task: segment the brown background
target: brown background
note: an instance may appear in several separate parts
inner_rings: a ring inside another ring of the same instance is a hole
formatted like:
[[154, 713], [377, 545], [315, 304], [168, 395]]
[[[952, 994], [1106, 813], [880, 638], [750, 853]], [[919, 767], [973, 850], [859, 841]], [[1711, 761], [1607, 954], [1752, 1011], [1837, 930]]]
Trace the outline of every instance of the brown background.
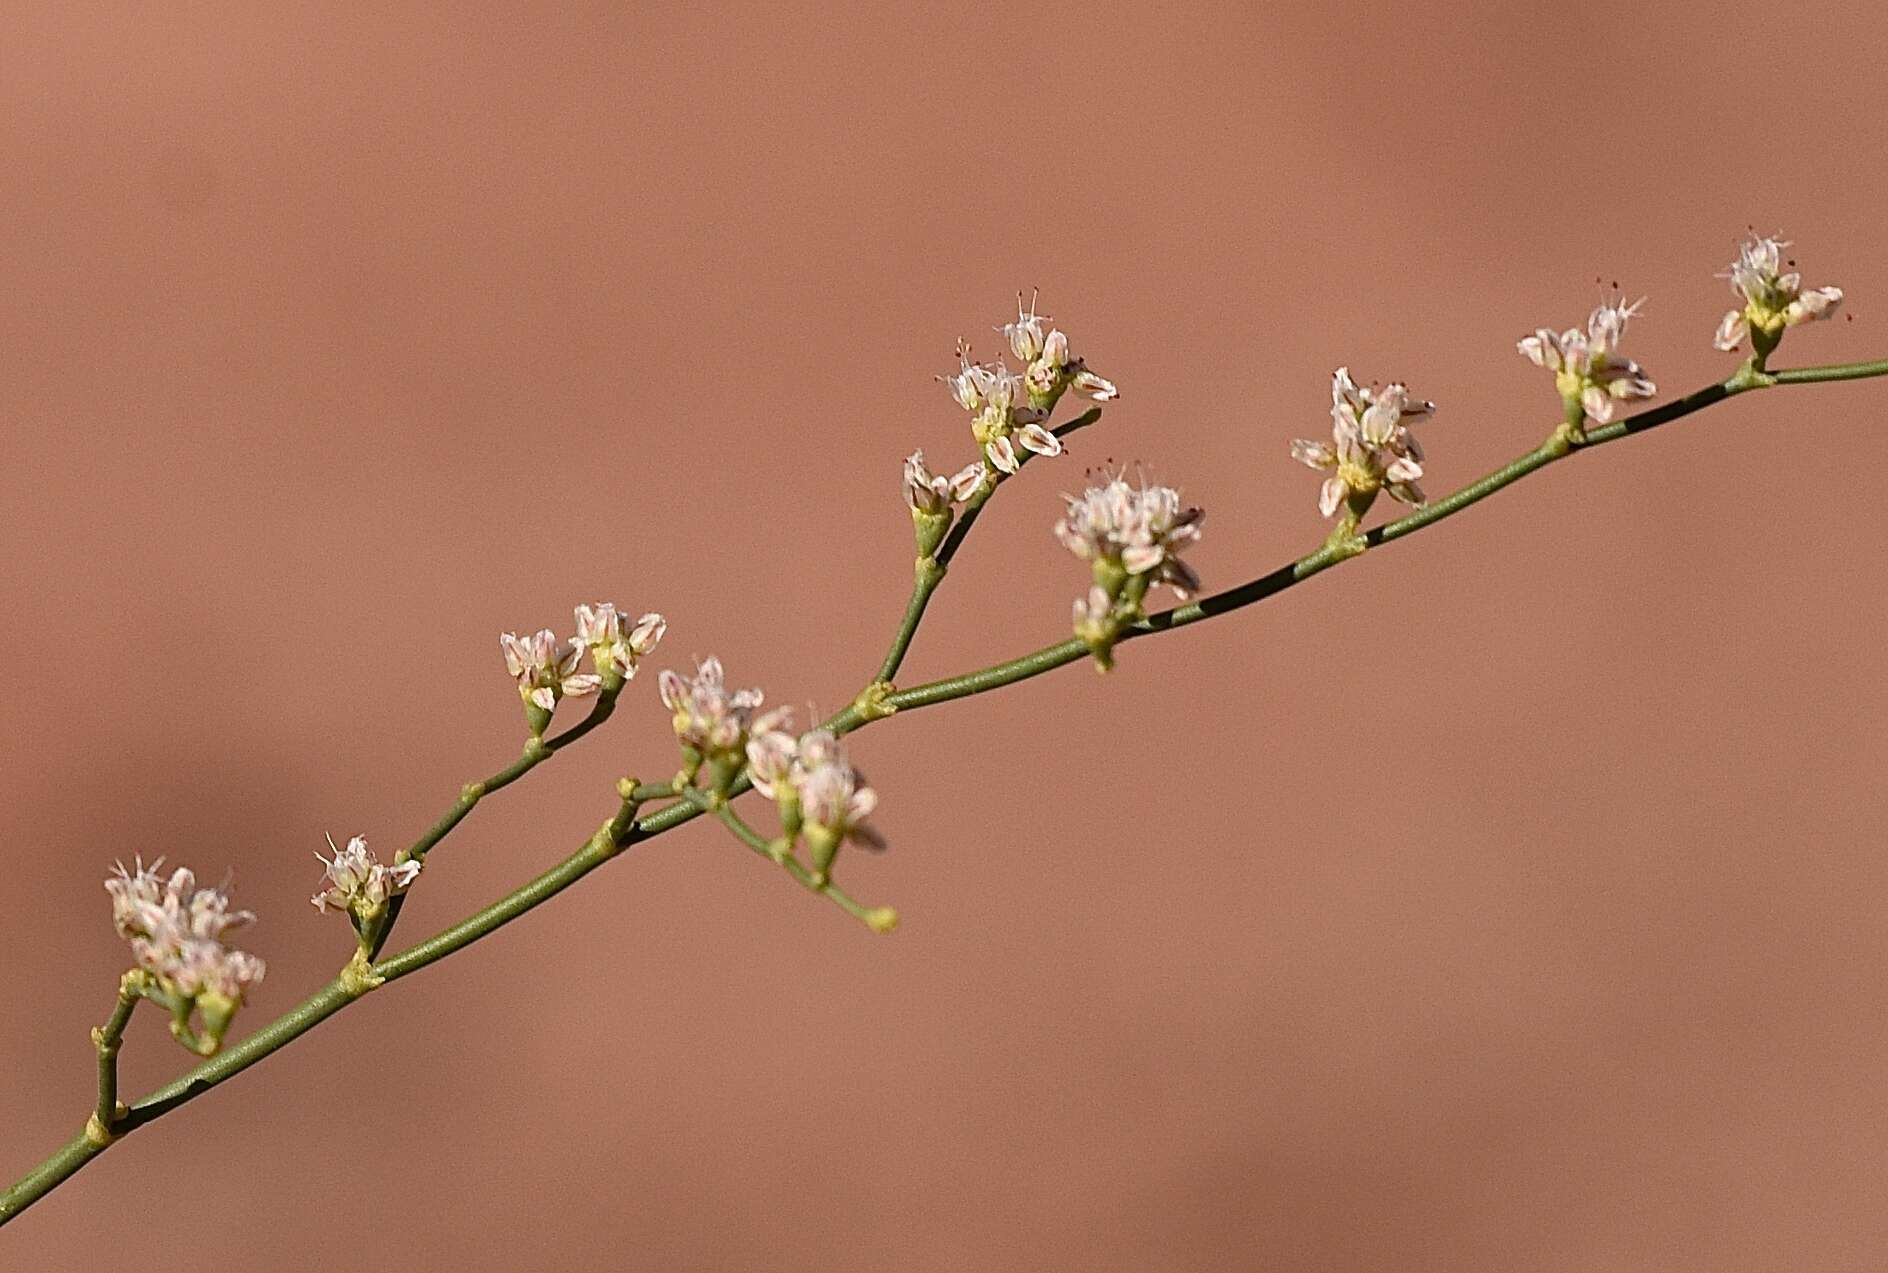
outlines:
[[[1316, 543], [1315, 476], [1288, 461], [1287, 439], [1324, 428], [1330, 367], [1408, 380], [1444, 405], [1428, 434], [1436, 489], [1453, 487], [1537, 441], [1555, 407], [1513, 339], [1584, 315], [1601, 277], [1652, 297], [1631, 346], [1672, 392], [1726, 373], [1708, 338], [1730, 295], [1716, 278], [1748, 222], [1795, 237], [1810, 281], [1845, 285], [1854, 317], [1791, 336], [1782, 363], [1888, 354], [1882, 24], [1838, 3], [1554, 11], [1536, 6], [881, 8], [116, 6], [6, 5], [0, 51], [0, 493], [10, 692], [0, 702], [0, 834], [8, 867], [0, 1166], [11, 1177], [77, 1129], [94, 1082], [88, 1042], [123, 960], [98, 883], [113, 858], [160, 854], [235, 878], [271, 971], [244, 1025], [287, 1008], [346, 956], [344, 928], [307, 907], [324, 830], [396, 849], [522, 736], [494, 639], [602, 596], [671, 616], [662, 664], [712, 652], [781, 701], [842, 705], [883, 651], [909, 576], [897, 462], [916, 443], [952, 464], [969, 456], [963, 417], [933, 380], [1030, 285], [1126, 398], [1067, 460], [1007, 489], [935, 608], [906, 674], [914, 683], [1060, 639], [1080, 574], [1046, 529], [1085, 464], [1140, 460], [1211, 510], [1197, 566], [1222, 587]], [[1863, 1270], [1888, 1262], [1883, 721], [1880, 476], [1883, 382], [1750, 398], [1554, 471], [1437, 530], [1239, 616], [1131, 649], [1107, 682], [1080, 668], [861, 735], [894, 851], [844, 870], [862, 895], [900, 905], [906, 929], [876, 940], [703, 825], [654, 843], [491, 941], [386, 992], [107, 1156], [0, 1238], [7, 1268], [561, 1268]], [[673, 764], [651, 676], [605, 734], [481, 810], [436, 858], [402, 932], [420, 938], [569, 851], [607, 810], [612, 777]], [[142, 1013], [124, 1058], [134, 1093], [187, 1063]]]

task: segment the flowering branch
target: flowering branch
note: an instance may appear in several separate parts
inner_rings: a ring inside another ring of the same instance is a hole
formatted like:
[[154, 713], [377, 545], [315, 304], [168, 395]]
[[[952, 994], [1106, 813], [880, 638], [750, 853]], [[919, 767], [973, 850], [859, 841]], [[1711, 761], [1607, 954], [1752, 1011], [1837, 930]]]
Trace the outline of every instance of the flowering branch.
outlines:
[[[988, 500], [1030, 457], [1060, 455], [1064, 437], [1100, 418], [1094, 408], [1051, 431], [1045, 422], [1066, 389], [1111, 401], [1118, 391], [1070, 354], [1066, 337], [1019, 303], [1017, 321], [1003, 328], [1024, 372], [971, 362], [965, 346], [950, 391], [971, 414], [979, 458], [950, 478], [932, 476], [919, 453], [906, 462], [905, 488], [917, 549], [913, 591], [878, 674], [848, 706], [808, 733], [795, 735], [787, 709], [763, 712], [759, 689], [729, 689], [719, 660], [705, 659], [691, 678], [663, 671], [660, 697], [670, 711], [682, 765], [669, 783], [617, 782], [615, 811], [566, 859], [467, 918], [388, 958], [380, 954], [427, 856], [480, 802], [602, 724], [666, 625], [653, 613], [628, 626], [612, 605], [577, 607], [577, 638], [561, 642], [551, 631], [502, 638], [507, 669], [516, 680], [530, 736], [518, 760], [472, 785], [423, 836], [384, 864], [356, 837], [327, 857], [315, 907], [348, 915], [357, 950], [328, 985], [243, 1040], [223, 1049], [223, 1036], [263, 963], [222, 940], [252, 917], [231, 908], [225, 888], [199, 888], [187, 869], [163, 878], [141, 863], [109, 880], [114, 920], [134, 955], [109, 1021], [94, 1030], [99, 1096], [82, 1132], [0, 1197], [0, 1225], [12, 1219], [129, 1131], [165, 1115], [268, 1056], [365, 994], [458, 952], [554, 897], [628, 848], [710, 813], [743, 845], [881, 934], [896, 927], [896, 911], [858, 903], [832, 879], [843, 846], [883, 847], [869, 820], [879, 798], [851, 763], [841, 740], [876, 720], [1020, 682], [1091, 656], [1105, 671], [1119, 646], [1254, 605], [1350, 558], [1431, 525], [1576, 452], [1650, 430], [1758, 388], [1888, 376], [1888, 360], [1771, 372], [1766, 363], [1788, 327], [1826, 317], [1843, 299], [1838, 288], [1802, 289], [1795, 273], [1780, 276], [1779, 244], [1761, 239], [1744, 248], [1730, 278], [1745, 303], [1720, 324], [1720, 348], [1750, 340], [1754, 351], [1730, 378], [1632, 416], [1612, 419], [1615, 402], [1652, 396], [1651, 377], [1617, 348], [1639, 306], [1607, 301], [1579, 329], [1542, 330], [1520, 342], [1521, 353], [1553, 373], [1563, 415], [1540, 446], [1436, 502], [1424, 502], [1422, 451], [1407, 426], [1435, 409], [1397, 383], [1376, 391], [1338, 371], [1332, 387], [1332, 442], [1294, 442], [1293, 456], [1327, 473], [1319, 504], [1337, 523], [1320, 548], [1238, 585], [1187, 603], [1199, 581], [1180, 555], [1198, 536], [1202, 514], [1168, 488], [1110, 479], [1069, 500], [1056, 537], [1089, 566], [1090, 586], [1074, 608], [1074, 636], [1004, 662], [901, 690], [893, 685], [930, 600]], [[174, 1037], [205, 1060], [129, 1108], [118, 1101], [116, 1060], [127, 1025], [142, 998], [166, 1008]], [[780, 833], [770, 839], [733, 808], [751, 790], [774, 803]], [[548, 738], [544, 736], [562, 700], [595, 694], [584, 720]], [[1414, 510], [1366, 531], [1361, 525], [1382, 492]], [[1146, 597], [1161, 582], [1181, 594], [1183, 605], [1148, 613]], [[577, 670], [586, 649], [594, 670]]]

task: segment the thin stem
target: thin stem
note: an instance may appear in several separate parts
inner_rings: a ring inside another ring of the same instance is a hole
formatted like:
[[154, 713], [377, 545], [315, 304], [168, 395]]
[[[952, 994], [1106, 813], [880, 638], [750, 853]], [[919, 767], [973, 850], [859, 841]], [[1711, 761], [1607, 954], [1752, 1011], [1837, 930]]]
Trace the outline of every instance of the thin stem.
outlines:
[[[899, 627], [875, 678], [878, 682], [889, 683], [895, 679], [931, 598], [943, 581], [950, 565], [985, 506], [1008, 477], [1000, 474], [972, 496], [949, 531], [934, 557], [920, 559], [916, 567], [914, 585]], [[1064, 438], [1099, 421], [1102, 408], [1093, 407], [1051, 431], [1057, 438]], [[1023, 450], [1019, 457], [1018, 468], [1030, 462], [1034, 453]]]
[[742, 819], [729, 804], [723, 802], [711, 808], [715, 816], [744, 844], [760, 856], [777, 863], [808, 891], [827, 896], [849, 914], [879, 931], [887, 931], [895, 921], [895, 914], [884, 908], [869, 908], [852, 898], [828, 879], [823, 879], [789, 852], [783, 856], [776, 856], [775, 845]]
[[114, 1009], [104, 1026], [95, 1029], [91, 1036], [97, 1052], [98, 1090], [92, 1125], [87, 1129], [93, 1136], [111, 1136], [119, 1118], [117, 1060], [124, 1032], [141, 996], [144, 974], [134, 971], [124, 974]]
[[[481, 782], [469, 783], [461, 789], [460, 796], [436, 822], [411, 845], [396, 856], [396, 862], [421, 861], [472, 811], [484, 796], [512, 784], [546, 760], [602, 725], [613, 714], [624, 682], [600, 690], [588, 715], [581, 721], [549, 739], [532, 737], [516, 760]], [[405, 892], [392, 896], [367, 954], [370, 960], [378, 957], [386, 946], [405, 903]]]
[[[633, 798], [575, 855], [510, 894], [428, 940], [372, 966], [368, 976], [344, 974], [293, 1009], [138, 1103], [117, 1124], [122, 1133], [166, 1114], [284, 1046], [373, 987], [420, 969], [491, 933], [562, 891], [629, 845], [662, 834], [702, 814], [703, 806], [671, 788], [636, 786], [631, 796], [685, 796], [646, 818], [635, 819]], [[1365, 542], [1374, 546], [1403, 537], [1447, 517], [1567, 455], [1660, 426], [1744, 391], [1773, 384], [1804, 384], [1888, 375], [1888, 360], [1773, 372], [1761, 379], [1736, 378], [1588, 432], [1584, 444], [1575, 448], [1557, 438], [1443, 499], [1366, 533]], [[1122, 634], [1123, 641], [1179, 628], [1262, 601], [1356, 554], [1329, 545], [1228, 590], [1148, 617]], [[1085, 657], [1084, 644], [1071, 639], [986, 668], [886, 695], [882, 705], [904, 712], [1029, 679]], [[0, 1226], [67, 1179], [113, 1142], [81, 1134], [0, 1195]], [[825, 722], [837, 734], [846, 734], [888, 714], [851, 706]], [[544, 746], [551, 752], [594, 728], [607, 713], [600, 702], [592, 717]], [[870, 925], [890, 912], [870, 911], [828, 887], [835, 902]], [[750, 788], [744, 774], [729, 790], [731, 800]], [[505, 785], [531, 766], [515, 763]]]

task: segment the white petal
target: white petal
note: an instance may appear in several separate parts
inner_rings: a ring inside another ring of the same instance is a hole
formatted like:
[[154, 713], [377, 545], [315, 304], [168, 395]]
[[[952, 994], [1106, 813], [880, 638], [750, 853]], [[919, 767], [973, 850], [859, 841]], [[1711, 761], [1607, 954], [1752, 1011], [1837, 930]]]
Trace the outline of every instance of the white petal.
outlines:
[[1333, 515], [1344, 500], [1347, 492], [1346, 484], [1340, 478], [1333, 476], [1325, 481], [1321, 486], [1319, 506], [1322, 515], [1329, 517]]
[[949, 479], [953, 495], [960, 502], [968, 500], [982, 484], [986, 469], [980, 460], [965, 466]]
[[1060, 455], [1063, 449], [1061, 441], [1047, 430], [1036, 424], [1029, 424], [1020, 431], [1019, 440], [1023, 447], [1039, 455], [1054, 457]]
[[1291, 452], [1292, 458], [1302, 464], [1315, 469], [1334, 468], [1338, 459], [1331, 447], [1323, 443], [1305, 439], [1294, 439], [1291, 444]]
[[1726, 313], [1715, 334], [1713, 343], [1717, 349], [1728, 352], [1737, 349], [1746, 337], [1749, 328], [1743, 310], [1733, 310]]
[[1018, 461], [1009, 437], [998, 437], [986, 445], [985, 451], [991, 463], [999, 470], [1007, 474], [1015, 474], [1018, 470]]
[[1158, 544], [1131, 544], [1123, 550], [1121, 557], [1122, 566], [1131, 574], [1143, 574], [1159, 565], [1165, 555], [1164, 549]]

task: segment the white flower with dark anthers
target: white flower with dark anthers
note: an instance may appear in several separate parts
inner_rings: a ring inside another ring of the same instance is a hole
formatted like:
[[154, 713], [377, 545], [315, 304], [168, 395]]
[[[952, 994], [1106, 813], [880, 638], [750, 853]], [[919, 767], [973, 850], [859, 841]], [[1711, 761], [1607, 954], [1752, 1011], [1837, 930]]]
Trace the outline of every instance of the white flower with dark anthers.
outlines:
[[1090, 486], [1081, 497], [1065, 496], [1067, 511], [1054, 528], [1057, 538], [1075, 556], [1098, 565], [1100, 574], [1113, 567], [1123, 576], [1150, 576], [1150, 583], [1167, 583], [1183, 599], [1200, 586], [1197, 574], [1178, 556], [1182, 549], [1198, 539], [1204, 514], [1200, 507], [1183, 507], [1177, 490], [1161, 485], [1132, 486], [1117, 476], [1098, 486]]
[[1545, 328], [1517, 342], [1517, 349], [1532, 362], [1555, 373], [1556, 386], [1569, 409], [1577, 402], [1586, 416], [1602, 424], [1611, 418], [1616, 400], [1647, 398], [1656, 394], [1656, 386], [1640, 366], [1617, 352], [1629, 319], [1637, 315], [1644, 298], [1627, 305], [1616, 299], [1593, 309], [1584, 332], [1576, 327], [1557, 333]]
[[660, 697], [673, 714], [673, 724], [678, 740], [705, 755], [740, 754], [751, 733], [767, 733], [778, 729], [790, 716], [790, 709], [781, 709], [761, 715], [756, 714], [765, 698], [759, 689], [727, 691], [723, 667], [717, 658], [711, 657], [700, 662], [693, 679], [685, 679], [674, 671], [664, 670], [659, 677]]
[[790, 780], [798, 796], [807, 836], [814, 849], [816, 861], [824, 855], [827, 862], [839, 843], [849, 840], [874, 848], [883, 848], [883, 839], [865, 822], [878, 803], [877, 795], [850, 763], [841, 744], [829, 730], [813, 730], [800, 740]]
[[1720, 351], [1733, 351], [1755, 331], [1767, 347], [1773, 347], [1785, 328], [1829, 317], [1841, 304], [1844, 294], [1837, 286], [1803, 290], [1800, 274], [1793, 269], [1786, 272], [1782, 252], [1790, 243], [1772, 238], [1753, 238], [1739, 247], [1739, 258], [1726, 273], [1733, 291], [1744, 298], [1744, 307], [1727, 312], [1715, 333], [1714, 344]]
[[1020, 466], [1017, 445], [1038, 455], [1053, 456], [1063, 453], [1061, 441], [1040, 424], [1047, 412], [1018, 402], [1026, 392], [1023, 381], [1000, 362], [993, 364], [971, 363], [969, 345], [959, 341], [960, 373], [945, 379], [958, 403], [972, 414], [972, 431], [989, 465], [996, 471], [1013, 475]]
[[1044, 324], [1052, 321], [1049, 316], [1035, 314], [1037, 294], [1033, 292], [1027, 310], [1023, 304], [1020, 290], [1017, 295], [1018, 316], [1016, 321], [999, 327], [1009, 341], [1012, 353], [1026, 366], [1034, 362], [1043, 352], [1046, 341]]
[[352, 912], [363, 918], [381, 910], [391, 897], [405, 891], [420, 873], [422, 864], [416, 860], [390, 865], [379, 862], [370, 852], [363, 837], [356, 836], [349, 839], [345, 848], [336, 848], [332, 839], [328, 840], [333, 859], [316, 857], [325, 864], [323, 889], [310, 899], [318, 911], [333, 909]]
[[1383, 489], [1401, 502], [1420, 506], [1426, 499], [1417, 483], [1423, 473], [1420, 446], [1406, 424], [1433, 415], [1435, 403], [1410, 398], [1406, 386], [1396, 382], [1379, 391], [1358, 385], [1343, 366], [1333, 373], [1331, 417], [1334, 425], [1330, 443], [1298, 438], [1291, 443], [1291, 457], [1309, 467], [1330, 472], [1320, 491], [1319, 509], [1328, 518], [1354, 498], [1367, 500]]
[[595, 674], [580, 674], [575, 671], [582, 658], [583, 647], [573, 642], [561, 642], [551, 630], [544, 629], [530, 636], [521, 637], [513, 633], [501, 634], [500, 641], [508, 669], [517, 680], [521, 698], [546, 712], [551, 711], [560, 698], [581, 696], [596, 692], [602, 680]]
[[1023, 377], [1031, 406], [1046, 410], [1054, 405], [1064, 391], [1071, 388], [1077, 393], [1097, 401], [1113, 401], [1120, 394], [1114, 383], [1090, 371], [1084, 360], [1071, 355], [1067, 336], [1057, 329], [1051, 329], [1042, 340], [1038, 354], [1029, 362]]
[[980, 462], [974, 462], [949, 477], [931, 474], [926, 463], [924, 453], [921, 448], [906, 458], [904, 465], [904, 488], [906, 501], [914, 512], [936, 515], [948, 512], [953, 504], [968, 500], [982, 483], [986, 471]]
[[248, 986], [262, 979], [266, 965], [255, 956], [224, 946], [223, 935], [254, 921], [252, 912], [232, 910], [227, 892], [220, 888], [198, 888], [193, 872], [181, 867], [164, 879], [156, 872], [161, 860], [147, 868], [140, 860], [132, 873], [119, 864], [104, 885], [112, 898], [114, 926], [128, 941], [136, 964], [157, 979], [161, 992], [187, 1001], [207, 993], [219, 995], [229, 1003], [215, 1009], [224, 1024]]
[[599, 675], [615, 674], [625, 681], [634, 678], [639, 662], [656, 648], [666, 630], [666, 620], [659, 613], [645, 613], [625, 632], [623, 617], [612, 603], [605, 602], [595, 606], [581, 604], [575, 607], [576, 635], [575, 644], [591, 651], [593, 663]]

